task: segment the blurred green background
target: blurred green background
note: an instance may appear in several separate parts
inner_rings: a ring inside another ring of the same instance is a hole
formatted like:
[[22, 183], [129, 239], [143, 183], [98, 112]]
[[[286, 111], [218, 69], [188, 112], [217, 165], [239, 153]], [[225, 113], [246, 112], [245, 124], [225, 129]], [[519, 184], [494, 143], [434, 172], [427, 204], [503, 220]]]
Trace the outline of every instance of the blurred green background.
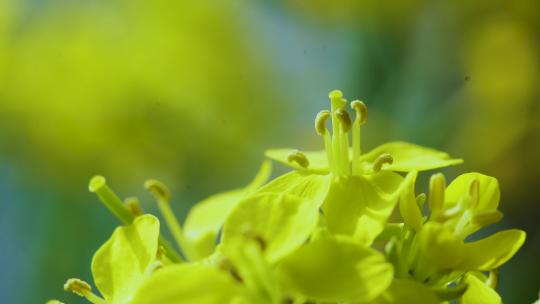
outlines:
[[97, 173], [107, 176], [110, 185], [123, 197], [138, 195], [147, 210], [155, 210], [150, 197], [141, 187], [146, 178], [159, 178], [168, 184], [174, 194], [175, 210], [183, 216], [190, 205], [212, 193], [245, 185], [259, 166], [264, 148], [293, 146], [306, 149], [323, 147], [312, 129], [314, 114], [328, 106], [326, 96], [331, 89], [341, 88], [349, 99], [360, 98], [368, 104], [371, 118], [364, 130], [364, 148], [370, 148], [384, 141], [402, 139], [442, 149], [466, 160], [465, 165], [445, 171], [449, 179], [464, 171], [478, 171], [498, 177], [502, 188], [501, 208], [506, 218], [491, 231], [511, 227], [525, 229], [529, 234], [524, 248], [503, 268], [499, 290], [506, 303], [529, 303], [536, 299], [540, 283], [539, 189], [540, 185], [540, 3], [536, 0], [500, 1], [377, 1], [373, 0], [315, 1], [285, 0], [281, 1], [47, 0], [0, 0], [0, 264], [0, 303], [41, 303], [50, 298], [59, 298], [68, 303], [83, 303], [78, 297], [62, 292], [62, 285], [68, 277], [78, 277], [91, 281], [90, 257], [118, 223], [87, 189], [88, 178]]

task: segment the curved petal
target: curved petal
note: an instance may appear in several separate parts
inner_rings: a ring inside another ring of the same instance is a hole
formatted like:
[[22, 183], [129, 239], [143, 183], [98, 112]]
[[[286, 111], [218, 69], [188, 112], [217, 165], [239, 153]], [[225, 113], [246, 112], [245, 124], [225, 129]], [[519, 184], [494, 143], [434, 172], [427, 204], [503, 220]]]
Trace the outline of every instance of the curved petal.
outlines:
[[381, 172], [375, 175], [355, 176], [346, 176], [337, 178], [332, 181], [327, 197], [323, 205], [323, 209], [325, 221], [330, 232], [337, 234], [348, 235], [353, 236], [362, 243], [367, 245], [371, 244], [377, 235], [382, 232], [385, 223], [392, 212], [397, 202], [403, 178], [398, 174], [391, 172]]
[[248, 194], [254, 191], [267, 181], [271, 172], [271, 161], [265, 161], [261, 166], [256, 176], [253, 180], [246, 188], [233, 190], [211, 196], [202, 201], [194, 206], [187, 215], [184, 227], [184, 234], [192, 246], [193, 252], [196, 256], [190, 257], [199, 260], [209, 255], [213, 252], [216, 245], [216, 238], [226, 218], [238, 203]]
[[475, 207], [475, 211], [488, 211], [497, 209], [500, 198], [500, 193], [499, 184], [496, 178], [482, 174], [473, 172], [474, 173], [469, 173], [463, 174], [454, 179], [447, 188], [445, 192], [445, 207], [449, 208], [456, 204], [461, 199], [464, 194], [469, 194], [471, 182], [476, 179], [479, 183], [478, 202]]
[[242, 296], [242, 288], [230, 276], [210, 266], [196, 263], [198, 264], [178, 264], [165, 267], [154, 273], [138, 290], [133, 299], [132, 304], [152, 304], [157, 303], [180, 304], [217, 304], [228, 303], [235, 298]]
[[316, 205], [321, 206], [329, 190], [331, 176], [327, 175], [319, 175], [296, 171], [292, 171], [276, 178], [259, 189], [256, 193], [277, 193], [294, 195], [311, 201]]
[[423, 227], [418, 234], [418, 238], [420, 243], [422, 253], [428, 258], [430, 262], [436, 265], [441, 269], [451, 269], [456, 268], [462, 260], [463, 256], [463, 241], [454, 235], [451, 231], [447, 229], [441, 224], [433, 222], [428, 222]]
[[95, 284], [106, 300], [115, 303], [123, 303], [129, 301], [135, 291], [142, 282], [148, 267], [155, 258], [158, 246], [159, 228], [159, 222], [157, 218], [151, 215], [143, 215], [136, 218], [132, 224], [116, 228], [111, 237], [98, 249], [93, 258], [91, 266]]
[[284, 258], [278, 267], [278, 274], [285, 288], [308, 299], [316, 301], [367, 303], [374, 299], [390, 285], [393, 275], [393, 269], [390, 263], [386, 263], [384, 256], [380, 253], [372, 249], [344, 239], [323, 238], [314, 241], [303, 246], [288, 256]]
[[292, 251], [305, 242], [318, 223], [319, 207], [310, 201], [294, 195], [271, 193], [260, 193], [243, 200], [228, 217], [223, 228], [222, 244], [226, 253], [229, 247], [234, 247], [237, 239], [245, 238], [246, 234], [255, 238], [261, 242], [264, 248], [264, 254], [268, 262], [273, 263]]
[[406, 172], [415, 170], [418, 171], [423, 171], [450, 166], [462, 163], [463, 159], [453, 159], [447, 153], [433, 149], [405, 142], [390, 142], [382, 145], [361, 156], [360, 159], [363, 161], [373, 163], [377, 157], [384, 153], [389, 153], [393, 158], [393, 163], [384, 166], [383, 170]]
[[407, 304], [414, 303], [437, 304], [440, 302], [433, 290], [415, 281], [407, 280], [394, 279], [389, 288], [372, 302], [374, 304]]
[[405, 179], [403, 189], [400, 195], [399, 207], [400, 213], [403, 218], [404, 222], [411, 227], [416, 231], [418, 231], [422, 228], [423, 222], [423, 218], [421, 210], [420, 210], [416, 201], [415, 190], [414, 191], [417, 172], [411, 170]]
[[458, 269], [465, 270], [479, 270], [484, 271], [493, 269], [499, 267], [511, 258], [519, 249], [523, 244], [527, 235], [524, 231], [516, 229], [511, 229], [498, 232], [484, 239], [474, 242], [467, 243], [463, 245], [463, 254], [464, 258], [460, 264]]
[[309, 163], [306, 169], [295, 162], [291, 162], [287, 159], [291, 153], [298, 150], [294, 149], [272, 149], [265, 151], [265, 156], [271, 159], [279, 162], [299, 171], [305, 171], [317, 174], [325, 174], [329, 173], [329, 168], [328, 164], [327, 155], [324, 150], [318, 151], [311, 151], [301, 152], [308, 158]]
[[501, 304], [502, 300], [496, 291], [489, 286], [474, 275], [470, 274], [466, 274], [464, 281], [468, 286], [467, 290], [462, 297], [460, 303], [465, 304]]

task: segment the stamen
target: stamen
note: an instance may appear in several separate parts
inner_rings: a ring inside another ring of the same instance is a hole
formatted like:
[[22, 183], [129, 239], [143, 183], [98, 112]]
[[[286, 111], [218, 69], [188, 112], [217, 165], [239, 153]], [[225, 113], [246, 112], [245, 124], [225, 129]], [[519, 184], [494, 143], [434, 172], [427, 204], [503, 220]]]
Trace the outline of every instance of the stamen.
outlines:
[[392, 156], [391, 155], [387, 153], [383, 153], [374, 161], [373, 166], [373, 170], [375, 173], [379, 172], [382, 168], [384, 164], [392, 164], [394, 160]]
[[80, 296], [85, 298], [92, 303], [97, 304], [106, 304], [107, 302], [103, 299], [93, 293], [90, 285], [86, 282], [76, 278], [68, 279], [64, 285], [64, 290], [72, 292]]
[[446, 186], [446, 183], [444, 175], [440, 173], [432, 175], [429, 186], [430, 187], [429, 196], [429, 206], [432, 212], [437, 212], [442, 210], [444, 206], [444, 202], [445, 198], [444, 194]]
[[342, 132], [346, 133], [351, 129], [352, 123], [351, 119], [347, 111], [342, 108], [336, 111], [336, 116], [338, 119], [339, 120]]
[[106, 183], [106, 179], [102, 176], [97, 175], [93, 177], [90, 181], [89, 186], [89, 191], [97, 194], [100, 200], [122, 223], [126, 224], [130, 224], [133, 220], [134, 216], [123, 204], [119, 197], [108, 187]]
[[489, 276], [486, 282], [488, 286], [489, 286], [493, 289], [496, 289], [498, 285], [499, 277], [499, 270], [498, 268], [490, 271]]
[[321, 110], [317, 115], [315, 121], [315, 128], [318, 134], [322, 136], [323, 136], [329, 131], [326, 127], [326, 123], [331, 114], [328, 110]]
[[137, 217], [144, 214], [144, 211], [141, 206], [140, 203], [139, 199], [136, 197], [129, 197], [124, 200], [124, 203], [127, 208], [134, 216], [135, 217]]
[[315, 128], [318, 134], [324, 137], [324, 141], [325, 149], [327, 157], [327, 160], [330, 172], [334, 172], [334, 161], [332, 149], [332, 139], [330, 133], [326, 127], [326, 122], [331, 115], [330, 111], [324, 110], [318, 113], [315, 120]]
[[307, 168], [309, 165], [309, 161], [305, 154], [297, 150], [295, 150], [288, 155], [288, 161], [291, 162], [295, 162], [303, 168]]
[[185, 238], [182, 232], [181, 226], [179, 222], [171, 209], [169, 201], [170, 195], [169, 191], [166, 186], [162, 183], [156, 180], [147, 180], [144, 184], [145, 189], [152, 193], [156, 200], [159, 209], [164, 218], [166, 223], [174, 238], [186, 258], [189, 259], [191, 257], [189, 244]]
[[[89, 191], [97, 194], [100, 200], [123, 224], [127, 225], [132, 223], [135, 216], [122, 202], [118, 196], [107, 186], [106, 179], [102, 176], [97, 175], [90, 180], [89, 187]], [[159, 243], [166, 248], [169, 259], [174, 262], [179, 262], [182, 260], [166, 239], [160, 235], [159, 239]]]
[[361, 166], [360, 168], [359, 158], [361, 154], [361, 130], [360, 126], [367, 121], [367, 107], [362, 101], [356, 100], [351, 103], [351, 108], [355, 110], [356, 114], [355, 120], [353, 124], [352, 131], [352, 141], [353, 149], [352, 162], [352, 166], [353, 174], [360, 174]]

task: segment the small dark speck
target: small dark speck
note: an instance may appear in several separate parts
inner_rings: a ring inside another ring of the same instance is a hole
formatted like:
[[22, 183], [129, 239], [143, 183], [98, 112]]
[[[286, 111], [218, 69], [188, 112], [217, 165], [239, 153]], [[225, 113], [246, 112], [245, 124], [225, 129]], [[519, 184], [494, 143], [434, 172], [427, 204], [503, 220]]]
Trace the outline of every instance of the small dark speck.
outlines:
[[303, 51], [304, 56], [305, 54], [306, 56], [308, 52], [305, 48]]
[[184, 187], [188, 190], [190, 190], [191, 189], [191, 185], [187, 185]]
[[470, 76], [465, 76], [464, 79], [464, 81], [469, 81], [471, 79]]

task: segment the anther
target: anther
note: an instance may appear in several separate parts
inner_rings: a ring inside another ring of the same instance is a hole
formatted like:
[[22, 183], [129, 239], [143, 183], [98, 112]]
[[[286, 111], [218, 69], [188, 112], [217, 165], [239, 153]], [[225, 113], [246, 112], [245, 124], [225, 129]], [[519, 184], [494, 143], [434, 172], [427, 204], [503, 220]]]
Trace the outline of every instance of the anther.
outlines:
[[363, 102], [359, 100], [356, 100], [351, 102], [351, 108], [355, 110], [356, 114], [355, 122], [357, 122], [361, 125], [365, 123], [367, 121], [368, 115], [368, 111], [367, 107]]
[[352, 125], [352, 122], [350, 117], [347, 111], [343, 109], [338, 109], [335, 113], [337, 118], [339, 120], [343, 130], [345, 133], [349, 131]]
[[133, 197], [129, 197], [124, 200], [125, 207], [126, 206], [131, 213], [136, 217], [144, 214], [144, 210], [142, 208], [138, 199], [139, 198]]
[[168, 202], [170, 197], [170, 194], [168, 189], [164, 184], [159, 181], [152, 179], [148, 180], [144, 183], [144, 185], [145, 189], [152, 193], [156, 198], [157, 199], [161, 199]]
[[342, 98], [343, 97], [343, 93], [339, 90], [336, 89], [336, 90], [331, 91], [328, 96], [331, 100], [337, 100]]
[[70, 278], [72, 279], [68, 279], [64, 285], [64, 290], [67, 291], [72, 292], [82, 297], [86, 297], [88, 294], [92, 292], [91, 286], [86, 282], [82, 280], [75, 278]]
[[375, 173], [379, 172], [382, 168], [384, 164], [392, 164], [394, 160], [392, 156], [391, 155], [387, 153], [382, 153], [384, 154], [379, 155], [373, 164], [373, 170]]
[[316, 131], [319, 135], [324, 136], [328, 130], [327, 130], [326, 126], [326, 122], [327, 120], [331, 115], [330, 111], [326, 110], [321, 110], [317, 115], [315, 121], [315, 127]]
[[444, 201], [445, 197], [444, 194], [446, 186], [446, 181], [444, 175], [440, 173], [432, 175], [429, 185], [429, 206], [432, 211], [439, 211], [443, 209], [444, 205]]
[[291, 162], [295, 162], [303, 168], [307, 168], [309, 165], [309, 161], [305, 154], [297, 150], [292, 152], [288, 155], [288, 161]]
[[129, 211], [116, 194], [106, 185], [106, 180], [103, 176], [97, 175], [90, 180], [89, 185], [89, 191], [97, 194], [97, 195], [101, 201], [118, 219], [125, 224], [130, 224], [133, 220], [134, 216]]

